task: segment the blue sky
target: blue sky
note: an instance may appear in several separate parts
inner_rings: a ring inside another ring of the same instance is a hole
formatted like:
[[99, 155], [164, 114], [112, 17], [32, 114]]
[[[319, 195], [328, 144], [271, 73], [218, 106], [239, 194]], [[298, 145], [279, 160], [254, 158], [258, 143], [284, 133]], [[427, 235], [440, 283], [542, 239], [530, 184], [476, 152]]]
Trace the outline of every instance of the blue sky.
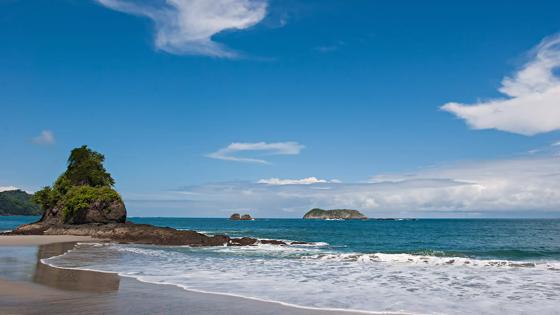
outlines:
[[247, 209], [258, 216], [299, 217], [311, 206], [359, 208], [371, 216], [560, 216], [560, 196], [558, 147], [560, 123], [558, 86], [560, 4], [556, 1], [511, 2], [463, 1], [275, 1], [260, 0], [178, 1], [83, 0], [23, 1], [0, 1], [0, 138], [0, 187], [16, 186], [32, 191], [53, 181], [64, 169], [69, 149], [85, 144], [107, 155], [106, 167], [112, 173], [132, 215], [223, 216], [232, 211]]

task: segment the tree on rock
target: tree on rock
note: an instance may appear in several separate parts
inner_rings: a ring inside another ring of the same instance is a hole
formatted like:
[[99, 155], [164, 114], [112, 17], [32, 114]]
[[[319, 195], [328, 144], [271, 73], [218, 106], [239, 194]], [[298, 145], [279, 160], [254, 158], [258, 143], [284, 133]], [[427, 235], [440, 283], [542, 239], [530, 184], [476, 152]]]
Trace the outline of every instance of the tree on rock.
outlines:
[[90, 149], [85, 145], [83, 146], [72, 150], [68, 159], [68, 168], [65, 175], [72, 185], [86, 185], [94, 187], [109, 186], [113, 186], [115, 182], [109, 173], [105, 169], [103, 165], [105, 158], [103, 155]]
[[68, 161], [67, 169], [55, 182], [52, 188], [47, 186], [34, 194], [34, 201], [42, 206], [44, 213], [41, 220], [54, 224], [61, 223], [72, 224], [97, 223], [126, 222], [126, 209], [120, 196], [113, 188], [115, 181], [103, 166], [105, 156], [90, 149], [84, 145], [71, 151]]

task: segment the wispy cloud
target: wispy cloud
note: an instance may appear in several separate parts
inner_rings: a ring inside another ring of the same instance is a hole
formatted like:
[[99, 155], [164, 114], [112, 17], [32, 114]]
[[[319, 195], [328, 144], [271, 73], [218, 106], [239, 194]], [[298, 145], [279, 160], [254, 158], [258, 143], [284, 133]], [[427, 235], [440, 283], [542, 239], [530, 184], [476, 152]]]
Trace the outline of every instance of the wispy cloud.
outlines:
[[508, 98], [488, 101], [471, 105], [467, 105], [453, 102], [445, 104], [441, 108], [446, 111], [450, 112], [463, 119], [474, 129], [495, 129], [529, 136], [552, 131], [560, 129], [560, 79], [554, 71], [560, 67], [560, 34], [544, 39], [532, 52], [532, 59], [519, 71], [512, 76], [504, 78], [500, 90]]
[[49, 130], [43, 130], [40, 134], [32, 139], [33, 144], [44, 145], [51, 145], [55, 143], [55, 137], [53, 132]]
[[276, 142], [272, 143], [262, 142], [258, 142], [254, 143], [232, 143], [226, 147], [207, 155], [207, 157], [223, 160], [252, 163], [269, 164], [269, 161], [263, 159], [250, 157], [241, 157], [236, 154], [244, 152], [257, 152], [263, 155], [298, 155], [305, 146], [295, 142]]
[[306, 177], [308, 178], [296, 179], [282, 179], [276, 178], [262, 179], [256, 182], [260, 184], [275, 185], [307, 185], [321, 183], [340, 183], [340, 181], [335, 179], [331, 180], [319, 179], [315, 177]]
[[316, 50], [321, 53], [328, 53], [333, 52], [338, 50], [342, 47], [346, 45], [347, 44], [343, 41], [338, 41], [334, 43], [327, 45], [322, 45], [315, 47], [315, 51]]
[[134, 15], [147, 17], [153, 21], [156, 29], [155, 46], [159, 49], [174, 54], [204, 55], [225, 58], [232, 58], [239, 57], [238, 53], [213, 40], [214, 35], [227, 30], [243, 30], [255, 25], [265, 18], [267, 10], [267, 0], [158, 0], [154, 1], [142, 0], [138, 1], [126, 0], [96, 0], [99, 4], [114, 10]]

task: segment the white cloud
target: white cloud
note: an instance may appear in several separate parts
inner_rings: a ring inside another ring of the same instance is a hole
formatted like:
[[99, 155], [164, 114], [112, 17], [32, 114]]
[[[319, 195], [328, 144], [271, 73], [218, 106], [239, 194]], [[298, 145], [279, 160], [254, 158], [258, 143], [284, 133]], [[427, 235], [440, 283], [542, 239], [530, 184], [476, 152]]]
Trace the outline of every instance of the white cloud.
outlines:
[[0, 186], [0, 192], [9, 191], [18, 190], [20, 189], [14, 186]]
[[261, 142], [255, 143], [233, 143], [217, 151], [207, 155], [207, 157], [216, 159], [240, 162], [256, 163], [265, 164], [269, 164], [269, 162], [263, 159], [247, 157], [241, 157], [235, 155], [244, 152], [259, 152], [268, 155], [298, 155], [304, 146], [296, 142], [277, 142], [273, 143]]
[[[293, 180], [277, 179], [254, 182], [230, 182], [191, 186], [150, 199], [165, 200], [166, 204], [173, 204], [177, 209], [196, 208], [200, 215], [223, 215], [223, 211], [230, 209], [248, 209], [251, 213], [261, 217], [300, 216], [312, 207], [331, 208], [351, 208], [361, 210], [371, 217], [382, 216], [486, 216], [513, 216], [517, 215], [534, 216], [553, 214], [560, 215], [560, 156], [550, 152], [545, 154], [534, 154], [519, 158], [464, 163], [423, 169], [412, 173], [380, 174], [363, 183], [330, 183], [320, 179], [297, 179]], [[151, 206], [157, 205], [157, 200]], [[290, 209], [289, 215], [285, 209]]]
[[560, 67], [560, 34], [545, 39], [538, 45], [532, 53], [533, 57], [523, 68], [512, 76], [503, 79], [502, 87], [498, 90], [508, 98], [486, 101], [471, 105], [467, 105], [453, 102], [445, 104], [441, 108], [446, 111], [450, 112], [463, 119], [474, 129], [495, 129], [529, 136], [552, 131], [560, 129], [560, 80], [554, 71]]
[[262, 179], [256, 182], [260, 184], [275, 185], [307, 185], [321, 183], [340, 183], [340, 181], [335, 179], [329, 180], [319, 179], [315, 177], [306, 177], [308, 178], [296, 179], [282, 179], [276, 178]]
[[40, 134], [32, 139], [33, 144], [44, 145], [51, 145], [55, 143], [55, 137], [53, 132], [49, 130], [43, 130]]
[[267, 10], [267, 0], [161, 0], [151, 1], [111, 0], [95, 0], [100, 4], [114, 10], [126, 13], [150, 18], [154, 22], [156, 30], [155, 44], [158, 49], [175, 54], [182, 54], [203, 55], [226, 58], [235, 58], [239, 54], [221, 44], [214, 41], [212, 37], [221, 32], [228, 30], [243, 30], [255, 25], [265, 18]]

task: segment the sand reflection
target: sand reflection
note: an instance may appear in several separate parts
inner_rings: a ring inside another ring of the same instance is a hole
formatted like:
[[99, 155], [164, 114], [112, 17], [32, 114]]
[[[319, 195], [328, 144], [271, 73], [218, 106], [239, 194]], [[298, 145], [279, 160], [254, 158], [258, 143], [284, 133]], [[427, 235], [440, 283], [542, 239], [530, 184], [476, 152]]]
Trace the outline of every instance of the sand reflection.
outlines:
[[76, 270], [72, 270], [56, 268], [41, 263], [41, 259], [47, 258], [60, 255], [73, 248], [76, 243], [54, 243], [56, 244], [40, 245], [38, 248], [36, 265], [32, 280], [37, 283], [47, 286], [59, 289], [76, 291], [103, 292], [118, 291], [120, 283], [120, 277], [115, 274], [103, 273], [90, 271]]

